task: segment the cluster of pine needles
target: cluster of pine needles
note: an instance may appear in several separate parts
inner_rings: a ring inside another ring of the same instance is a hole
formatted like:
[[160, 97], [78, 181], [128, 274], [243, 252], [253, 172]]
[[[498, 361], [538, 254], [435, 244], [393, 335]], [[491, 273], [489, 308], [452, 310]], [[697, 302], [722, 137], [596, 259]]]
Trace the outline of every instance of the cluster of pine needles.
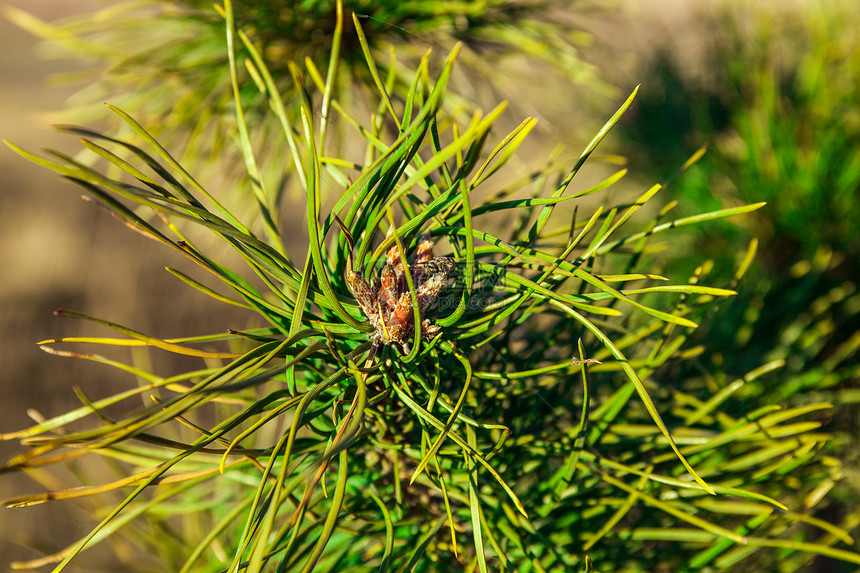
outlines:
[[[668, 237], [682, 228], [757, 210], [760, 203], [678, 218], [650, 202], [664, 185], [655, 184], [630, 201], [612, 203], [607, 192], [627, 174], [624, 168], [578, 190], [573, 179], [636, 97], [633, 92], [575, 159], [552, 156], [539, 168], [519, 175], [511, 160], [537, 121], [529, 118], [501, 137], [492, 131], [505, 105], [458, 122], [442, 106], [461, 47], [455, 46], [440, 66], [426, 53], [405, 85], [392, 60], [381, 75], [356, 16], [352, 20], [376, 96], [375, 113], [365, 122], [335, 98], [344, 26], [339, 5], [325, 76], [311, 63], [290, 69], [302, 88], [298, 107], [287, 106], [254, 36], [238, 28], [230, 1], [222, 8], [240, 149], [255, 215], [243, 221], [206, 189], [129, 112], [110, 106], [135, 135], [124, 139], [78, 127], [64, 127], [93, 155], [86, 160], [54, 152], [47, 159], [8, 144], [23, 156], [81, 185], [97, 203], [132, 229], [189, 258], [206, 278], [168, 269], [215, 304], [241, 307], [259, 326], [167, 341], [90, 315], [57, 312], [112, 328], [118, 337], [46, 340], [44, 350], [113, 367], [137, 383], [108, 397], [91, 399], [80, 391], [81, 407], [3, 436], [30, 447], [2, 468], [39, 474], [48, 465], [97, 455], [118, 471], [116, 480], [4, 500], [15, 507], [93, 496], [118, 501], [99, 512], [92, 532], [70, 547], [16, 566], [26, 569], [54, 563], [58, 572], [87, 548], [123, 532], [133, 541], [157, 535], [159, 551], [134, 563], [139, 570], [208, 571], [498, 570], [521, 571], [615, 570], [658, 563], [676, 570], [744, 566], [775, 554], [799, 567], [817, 554], [860, 564], [846, 531], [808, 512], [840, 470], [838, 463], [815, 456], [827, 439], [814, 415], [830, 405], [816, 402], [793, 407], [736, 401], [746, 385], [777, 375], [783, 360], [761, 364], [740, 379], [717, 385], [706, 373], [675, 380], [680, 364], [694, 363], [704, 349], [693, 340], [695, 330], [735, 288], [755, 255], [754, 241], [740, 259], [732, 285], [705, 286], [710, 268], [704, 260], [693, 276], [674, 281], [641, 268], [667, 250]], [[423, 236], [454, 266], [431, 308], [421, 308], [413, 273], [404, 273], [412, 311], [410, 345], [380, 344], [347, 283], [351, 272], [375, 278], [391, 252], [405, 270]], [[261, 169], [242, 99], [252, 88], [264, 100], [291, 151], [292, 163], [275, 179]], [[200, 360], [196, 369], [164, 375], [86, 349], [92, 345], [168, 352]], [[306, 193], [307, 250], [295, 258], [287, 250], [281, 181], [285, 176]], [[197, 226], [231, 247], [245, 263], [241, 270], [217, 261], [188, 230]], [[361, 160], [331, 155], [333, 124], [350, 131]], [[787, 507], [779, 497], [799, 475], [811, 487], [803, 506]], [[114, 420], [109, 413], [142, 397], [145, 404]], [[421, 336], [424, 320], [434, 325], [432, 336]]]

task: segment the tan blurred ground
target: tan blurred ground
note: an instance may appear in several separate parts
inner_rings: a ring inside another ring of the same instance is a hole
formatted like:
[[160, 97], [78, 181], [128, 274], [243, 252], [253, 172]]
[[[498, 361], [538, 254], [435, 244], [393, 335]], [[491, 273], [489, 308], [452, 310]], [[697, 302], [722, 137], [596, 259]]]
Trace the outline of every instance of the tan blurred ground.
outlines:
[[[85, 297], [83, 293], [87, 264], [87, 247], [93, 243], [96, 227], [71, 187], [46, 171], [25, 163], [4, 146], [0, 152], [0, 323], [3, 341], [0, 347], [0, 433], [19, 428], [28, 423], [26, 409], [38, 400], [40, 409], [55, 410], [72, 404], [75, 399], [70, 390], [74, 374], [37, 349], [34, 342], [52, 335], [63, 328], [55, 321], [49, 321], [53, 307], [78, 305]], [[62, 63], [41, 61], [34, 52], [35, 40], [0, 16], [0, 136], [28, 148], [59, 144], [58, 136], [37, 119], [36, 114], [61, 107], [68, 91], [44, 88], [46, 74], [62, 70]], [[50, 546], [60, 547], [73, 541], [87, 527], [66, 507], [42, 506], [35, 511], [0, 509], [0, 570], [7, 571], [12, 560], [35, 558], [37, 554], [20, 546], [41, 531], [51, 531]], [[47, 18], [87, 9], [92, 2], [53, 0], [4, 0], [0, 5], [20, 7]], [[33, 483], [24, 476], [2, 476], [0, 498], [35, 489]], [[15, 450], [10, 443], [0, 442], [0, 456], [5, 461]]]
[[[0, 153], [0, 327], [0, 434], [32, 425], [26, 409], [35, 406], [46, 417], [81, 406], [72, 388], [79, 385], [93, 399], [135, 385], [135, 380], [97, 364], [48, 355], [38, 349], [36, 341], [68, 335], [111, 335], [108, 331], [77, 321], [52, 317], [55, 308], [76, 310], [165, 337], [180, 336], [247, 326], [228, 322], [228, 315], [208, 312], [198, 296], [163, 269], [167, 265], [183, 267], [176, 254], [131, 232], [103, 212], [81, 200], [82, 190], [47, 170], [32, 164], [2, 146]], [[36, 40], [0, 16], [0, 136], [32, 152], [53, 148], [73, 153], [81, 149], [75, 138], [50, 129], [43, 114], [61, 109], [73, 90], [47, 85], [49, 75], [70, 70], [70, 61], [50, 61], [38, 56]], [[87, 533], [95, 523], [71, 503], [64, 502], [23, 509], [0, 509], [0, 571], [8, 571], [11, 560], [36, 558], [41, 554], [25, 547], [38, 538], [41, 552], [59, 550]], [[0, 0], [0, 6], [16, 6], [49, 21], [108, 4], [91, 0]], [[44, 489], [24, 475], [3, 475], [0, 481], [0, 498]], [[103, 555], [87, 566], [88, 571], [116, 571], [115, 564]], [[0, 457], [4, 462], [21, 449], [16, 442], [0, 442]], [[94, 475], [96, 481], [116, 479]]]

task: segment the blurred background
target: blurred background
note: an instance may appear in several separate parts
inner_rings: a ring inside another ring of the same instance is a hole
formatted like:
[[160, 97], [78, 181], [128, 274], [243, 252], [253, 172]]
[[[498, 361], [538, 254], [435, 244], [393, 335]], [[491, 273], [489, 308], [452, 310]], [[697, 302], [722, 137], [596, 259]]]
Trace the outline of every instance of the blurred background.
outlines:
[[[246, 327], [245, 321], [231, 322], [229, 308], [215, 314], [195, 303], [202, 300], [163, 268], [184, 265], [184, 259], [131, 231], [91, 203], [82, 200], [82, 189], [19, 157], [4, 145], [0, 151], [0, 329], [9, 335], [0, 348], [0, 434], [33, 425], [27, 409], [34, 408], [46, 418], [81, 406], [73, 388], [81, 387], [88, 396], [103, 396], [117, 389], [117, 380], [108, 369], [83, 361], [48, 355], [38, 348], [37, 341], [68, 336], [111, 335], [109, 330], [51, 315], [57, 309], [75, 310], [165, 337], [188, 335], [197, 332], [223, 332], [229, 327]], [[58, 54], [0, 14], [0, 137], [33, 151], [50, 148], [74, 154], [79, 148], [76, 138], [52, 129], [51, 124], [71, 122], [60, 113], [82, 86], [55, 80], [58, 76], [93, 67], [93, 62], [54, 57]], [[4, 511], [0, 519], [0, 571], [8, 571], [10, 562], [36, 557], [32, 546], [47, 554], [74, 542], [92, 529], [92, 521], [83, 511], [94, 506], [85, 502], [80, 504], [45, 505]], [[88, 14], [111, 3], [92, 0], [1, 0], [0, 6], [14, 6], [47, 21]], [[0, 499], [51, 487], [20, 474], [3, 475]], [[118, 571], [109, 551], [96, 550], [93, 556], [97, 571]], [[16, 442], [0, 441], [0, 456], [5, 461], [21, 450]]]
[[[698, 333], [716, 375], [732, 379], [771, 359], [788, 361], [782, 384], [760, 389], [759, 399], [789, 404], [823, 398], [834, 403], [827, 428], [834, 436], [828, 453], [841, 461], [841, 473], [833, 485], [839, 500], [820, 508], [820, 517], [847, 525], [858, 517], [846, 508], [858, 501], [858, 347], [860, 343], [860, 298], [856, 292], [860, 236], [860, 8], [849, 0], [776, 2], [650, 0], [626, 3], [557, 3], [547, 21], [569, 22], [579, 35], [578, 53], [589, 66], [576, 78], [559, 78], [568, 98], [512, 76], [479, 94], [488, 101], [509, 97], [514, 115], [536, 114], [542, 121], [539, 136], [548, 149], [560, 141], [578, 150], [637, 84], [643, 84], [635, 106], [600, 149], [628, 157], [631, 176], [625, 185], [639, 189], [670, 176], [701, 146], [708, 145], [707, 155], [664, 191], [663, 201], [679, 201], [678, 212], [687, 214], [767, 200], [768, 207], [740, 220], [699, 227], [687, 233], [671, 272], [690, 272], [707, 256], [727, 282], [752, 236], [759, 240], [759, 255], [737, 298]], [[208, 312], [200, 297], [163, 270], [165, 266], [183, 266], [178, 256], [133, 233], [81, 198], [80, 189], [4, 148], [0, 149], [0, 328], [5, 335], [0, 350], [0, 434], [31, 423], [28, 407], [47, 417], [79, 406], [75, 385], [96, 397], [113, 387], [112, 372], [85, 362], [46, 355], [34, 343], [44, 339], [93, 333], [93, 326], [51, 316], [59, 307], [101, 317], [163, 338], [242, 327], [240, 316]], [[0, 136], [28, 150], [78, 148], [75, 138], [52, 131], [49, 124], [73, 120], [61, 110], [91, 106], [101, 93], [84, 90], [77, 72], [103, 69], [105, 58], [72, 58], [0, 17]], [[0, 570], [13, 560], [34, 557], [27, 545], [53, 550], [77, 539], [92, 527], [73, 503], [12, 510], [0, 513]], [[49, 22], [102, 9], [111, 3], [92, 0], [0, 0], [0, 5], [16, 7]], [[3, 476], [1, 498], [41, 488], [22, 475]], [[445, 52], [444, 38], [422, 30], [411, 42], [431, 41]], [[5, 461], [18, 450], [15, 442], [0, 442], [0, 453]], [[817, 559], [809, 570], [837, 571], [833, 565]], [[105, 552], [102, 570], [111, 571], [111, 557]], [[509, 68], [514, 75], [530, 54]], [[145, 92], [147, 77], [140, 75], [140, 89]], [[558, 77], [550, 65], [545, 77]], [[134, 76], [124, 86], [134, 91]]]

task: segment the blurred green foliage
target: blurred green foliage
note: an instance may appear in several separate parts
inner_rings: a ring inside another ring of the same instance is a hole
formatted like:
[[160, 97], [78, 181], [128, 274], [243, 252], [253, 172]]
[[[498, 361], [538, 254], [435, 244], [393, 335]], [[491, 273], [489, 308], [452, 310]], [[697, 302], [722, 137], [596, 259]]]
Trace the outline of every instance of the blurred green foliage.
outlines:
[[[858, 463], [860, 348], [860, 266], [860, 52], [860, 3], [841, 1], [784, 3], [720, 2], [699, 14], [704, 57], [698, 66], [682, 65], [678, 55], [664, 47], [648, 71], [653, 89], [645, 88], [634, 121], [623, 126], [632, 152], [657, 174], [666, 172], [694, 146], [711, 143], [707, 154], [672, 186], [686, 206], [729, 206], [756, 198], [769, 203], [746, 220], [747, 229], [719, 224], [692, 236], [689, 252], [711, 256], [721, 274], [729, 273], [738, 249], [752, 235], [760, 240], [760, 256], [739, 288], [740, 296], [722, 308], [700, 335], [709, 350], [700, 368], [716, 380], [732, 378], [764, 359], [785, 359], [782, 375], [768, 383], [750, 384], [738, 398], [762, 404], [801, 404], [823, 399], [836, 406], [823, 420], [834, 437], [824, 449], [833, 460], [840, 460], [841, 469], [828, 479], [833, 494], [816, 502], [815, 514], [850, 528], [857, 527], [860, 483], [856, 469]], [[799, 503], [809, 504], [809, 486], [799, 473], [795, 488]], [[843, 571], [831, 562], [821, 570]]]
[[[209, 0], [122, 0], [95, 12], [57, 22], [44, 22], [20, 10], [7, 8], [6, 15], [18, 25], [46, 40], [44, 52], [58, 58], [72, 58], [90, 65], [85, 71], [57, 77], [56, 81], [83, 86], [59, 117], [65, 122], [116, 121], [101, 105], [106, 101], [136, 112], [136, 116], [204, 179], [242, 174], [230, 140], [236, 136], [232, 89], [225, 78], [227, 47], [225, 41], [223, 11], [216, 11]], [[446, 98], [446, 113], [463, 120], [479, 107], [492, 107], [518, 83], [530, 83], [537, 74], [558, 85], [577, 86], [594, 103], [609, 94], [618, 95], [586, 57], [594, 42], [577, 13], [606, 13], [614, 4], [584, 2], [571, 6], [561, 0], [446, 0], [429, 2], [425, 0], [345, 0], [344, 14], [357, 14], [381, 77], [397, 85], [396, 93], [407, 92], [412, 72], [429, 47], [445, 52], [459, 40], [463, 45], [457, 89]], [[236, 22], [267, 61], [284, 102], [287, 118], [297, 124], [304, 90], [299, 68], [326, 69], [336, 23], [334, 0], [236, 0]], [[344, 22], [345, 31], [334, 99], [358, 113], [373, 113], [374, 86], [350, 18]], [[243, 104], [263, 158], [279, 160], [289, 153], [281, 131], [270, 125], [269, 104], [255, 87], [244, 62], [250, 55], [240, 42], [236, 47]], [[131, 133], [121, 121], [112, 124], [121, 136]], [[346, 145], [342, 137], [335, 144]]]
[[[718, 2], [711, 13], [702, 12], [700, 39], [704, 47], [704, 59], [690, 71], [682, 71], [678, 55], [664, 48], [653, 64], [633, 123], [625, 131], [637, 156], [645, 157], [656, 173], [670, 172], [689, 152], [684, 150], [710, 142], [709, 152], [673, 189], [696, 205], [729, 205], [739, 201], [764, 200], [770, 205], [753, 217], [753, 233], [762, 241], [764, 260], [774, 274], [781, 274], [791, 263], [812, 257], [822, 248], [846, 255], [845, 263], [856, 269], [856, 257], [860, 249], [860, 135], [860, 5], [849, 0], [787, 3]], [[722, 249], [731, 258], [733, 250], [720, 240], [701, 241], [700, 246], [718, 258]]]

